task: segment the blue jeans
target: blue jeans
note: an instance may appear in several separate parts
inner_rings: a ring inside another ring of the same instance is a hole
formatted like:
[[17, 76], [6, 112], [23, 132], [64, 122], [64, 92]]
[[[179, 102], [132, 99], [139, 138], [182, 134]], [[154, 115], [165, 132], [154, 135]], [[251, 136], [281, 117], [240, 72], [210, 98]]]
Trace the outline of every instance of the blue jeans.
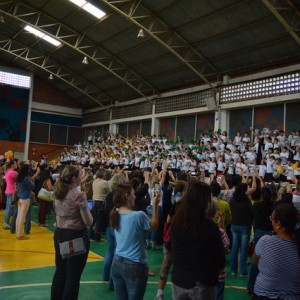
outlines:
[[[12, 234], [15, 233], [16, 229], [16, 221], [18, 213], [18, 205], [16, 202], [13, 206], [12, 204], [13, 214], [11, 222], [10, 231]], [[25, 234], [29, 234], [31, 230], [31, 211], [32, 205], [30, 205], [28, 211], [26, 215], [24, 229]]]
[[12, 206], [12, 194], [6, 194], [6, 204], [4, 220], [5, 224], [9, 225], [10, 223], [10, 218], [12, 214], [13, 207]]
[[225, 285], [225, 281], [220, 281], [215, 287], [215, 296], [216, 298], [214, 299], [219, 300], [223, 300]]
[[233, 273], [237, 273], [238, 267], [238, 256], [240, 250], [240, 274], [243, 275], [248, 275], [247, 266], [248, 248], [250, 237], [251, 230], [251, 226], [247, 226], [237, 225], [232, 224], [231, 227], [233, 242], [232, 240], [232, 245], [230, 263], [231, 272]]
[[140, 300], [144, 298], [147, 283], [148, 275], [148, 268], [146, 264], [137, 263], [121, 257], [115, 255], [113, 262], [111, 271], [114, 285], [116, 300]]
[[111, 268], [113, 260], [116, 247], [116, 242], [114, 230], [112, 227], [107, 227], [106, 230], [106, 237], [108, 245], [108, 249], [105, 255], [104, 263], [103, 278], [104, 281], [109, 281], [109, 288], [112, 289], [114, 288], [113, 281], [111, 277]]
[[[151, 241], [154, 242], [158, 242], [158, 235], [159, 227], [163, 225], [163, 213], [162, 206], [159, 205], [158, 208], [158, 229], [154, 231], [149, 232], [146, 237], [146, 239]], [[151, 220], [153, 212], [153, 205], [149, 205], [147, 208], [147, 213], [150, 219]]]
[[[80, 278], [86, 264], [90, 246], [90, 241], [89, 234], [87, 229], [79, 230], [72, 230], [66, 229], [56, 228], [54, 235], [55, 259], [56, 268], [55, 273], [53, 277], [51, 289], [51, 300], [65, 300], [70, 299], [74, 300], [78, 299], [78, 295], [80, 286]], [[71, 240], [79, 237], [83, 237], [85, 242], [86, 249], [86, 253], [65, 259], [62, 259], [59, 248], [59, 243]]]

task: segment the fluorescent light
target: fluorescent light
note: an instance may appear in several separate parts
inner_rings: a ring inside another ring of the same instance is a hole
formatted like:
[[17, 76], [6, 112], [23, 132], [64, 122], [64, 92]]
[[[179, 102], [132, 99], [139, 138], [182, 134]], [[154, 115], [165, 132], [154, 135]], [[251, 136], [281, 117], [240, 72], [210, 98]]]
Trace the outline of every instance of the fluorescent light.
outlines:
[[55, 39], [47, 35], [46, 35], [42, 38], [45, 40], [49, 42], [50, 43], [51, 43], [56, 46], [59, 46], [61, 43]]
[[99, 9], [90, 3], [84, 0], [68, 0], [71, 2], [75, 4], [85, 10], [99, 19], [100, 19], [107, 14], [103, 11]]
[[46, 35], [42, 32], [28, 25], [26, 25], [24, 29], [37, 36], [41, 38], [43, 38], [44, 35]]
[[58, 46], [62, 44], [57, 40], [44, 33], [37, 29], [32, 27], [32, 26], [27, 25], [23, 28], [27, 31], [43, 39], [56, 46]]
[[102, 17], [106, 15], [107, 14], [93, 5], [89, 3], [86, 3], [82, 8], [99, 19], [103, 18]]
[[77, 6], [82, 7], [85, 3], [86, 5], [86, 1], [84, 0], [68, 0], [70, 1], [77, 5]]

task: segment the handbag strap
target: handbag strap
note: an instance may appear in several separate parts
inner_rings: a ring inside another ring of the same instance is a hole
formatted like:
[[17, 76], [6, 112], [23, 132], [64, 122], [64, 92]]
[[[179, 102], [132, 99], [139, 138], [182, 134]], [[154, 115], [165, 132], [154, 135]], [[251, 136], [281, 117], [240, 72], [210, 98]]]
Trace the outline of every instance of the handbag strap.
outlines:
[[43, 183], [42, 188], [47, 189], [45, 190], [49, 191], [48, 187], [44, 184], [49, 180], [51, 179], [47, 178], [46, 178]]

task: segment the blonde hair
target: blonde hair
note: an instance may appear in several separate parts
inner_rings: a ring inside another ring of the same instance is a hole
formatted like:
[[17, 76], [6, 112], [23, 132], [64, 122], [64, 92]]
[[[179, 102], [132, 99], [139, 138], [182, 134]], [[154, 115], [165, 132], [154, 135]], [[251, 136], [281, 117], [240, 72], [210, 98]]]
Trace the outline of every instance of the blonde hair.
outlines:
[[125, 183], [125, 175], [122, 173], [118, 173], [114, 175], [113, 176], [111, 179], [109, 184], [111, 191], [114, 191], [117, 187], [120, 184]]
[[160, 182], [158, 175], [153, 175], [150, 180], [150, 187], [153, 188], [154, 188], [156, 184]]

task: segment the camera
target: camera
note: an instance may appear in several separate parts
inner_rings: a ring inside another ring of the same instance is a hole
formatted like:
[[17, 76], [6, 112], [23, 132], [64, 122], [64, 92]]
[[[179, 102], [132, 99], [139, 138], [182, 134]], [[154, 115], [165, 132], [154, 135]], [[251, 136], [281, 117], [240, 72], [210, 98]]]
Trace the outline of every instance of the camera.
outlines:
[[280, 187], [285, 187], [285, 182], [284, 181], [280, 181], [279, 184]]
[[161, 189], [161, 188], [160, 184], [156, 183], [158, 184], [155, 184], [154, 189], [154, 196], [158, 195], [159, 193], [160, 195]]

